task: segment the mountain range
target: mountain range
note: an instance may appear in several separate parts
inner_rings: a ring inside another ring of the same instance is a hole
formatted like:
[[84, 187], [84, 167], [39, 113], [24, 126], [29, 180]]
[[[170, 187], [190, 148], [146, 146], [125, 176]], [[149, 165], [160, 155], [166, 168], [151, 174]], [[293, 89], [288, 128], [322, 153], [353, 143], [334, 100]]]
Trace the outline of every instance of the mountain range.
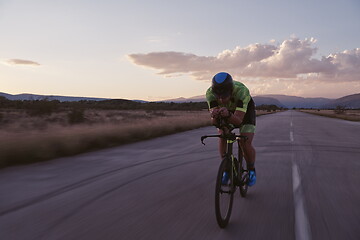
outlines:
[[[257, 106], [264, 105], [275, 105], [279, 107], [290, 108], [335, 108], [338, 106], [342, 106], [347, 108], [351, 108], [360, 109], [360, 93], [346, 96], [337, 99], [323, 98], [307, 98], [294, 96], [280, 95], [258, 95], [253, 97], [254, 101]], [[13, 95], [5, 93], [0, 92], [0, 96], [2, 96], [10, 100], [58, 100], [63, 102], [68, 101], [78, 101], [85, 100], [96, 101], [109, 100], [109, 98], [99, 98], [77, 97], [60, 96], [52, 95], [46, 95], [24, 94]], [[165, 100], [162, 102], [174, 102], [178, 103], [191, 102], [205, 102], [205, 95], [201, 95], [188, 98], [180, 98]], [[139, 102], [147, 102], [142, 100], [132, 100]]]
[[[346, 96], [337, 99], [325, 98], [307, 98], [294, 96], [282, 95], [274, 95], [270, 94], [266, 95], [258, 95], [253, 97], [254, 101], [257, 106], [264, 105], [275, 105], [279, 107], [290, 108], [335, 108], [338, 106], [342, 106], [348, 108], [360, 109], [360, 93]], [[201, 102], [206, 101], [205, 95], [188, 98], [179, 98], [167, 100], [165, 101], [170, 102], [175, 102], [179, 103], [186, 102]]]
[[20, 94], [14, 95], [0, 92], [0, 96], [2, 96], [10, 100], [47, 100], [51, 101], [54, 100], [58, 100], [62, 102], [73, 101], [78, 101], [85, 100], [94, 101], [111, 100], [108, 98], [99, 98], [79, 97], [62, 96], [50, 95], [46, 95], [26, 94]]

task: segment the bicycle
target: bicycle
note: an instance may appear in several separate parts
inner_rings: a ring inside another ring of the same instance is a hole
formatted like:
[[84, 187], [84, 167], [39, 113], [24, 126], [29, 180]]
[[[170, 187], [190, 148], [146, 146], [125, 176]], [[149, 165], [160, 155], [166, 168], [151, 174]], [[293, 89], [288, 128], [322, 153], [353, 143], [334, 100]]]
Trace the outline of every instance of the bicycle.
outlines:
[[[245, 165], [243, 156], [243, 151], [239, 142], [242, 139], [247, 140], [247, 136], [237, 135], [231, 131], [235, 128], [230, 125], [221, 124], [221, 129], [223, 129], [223, 134], [219, 135], [206, 135], [201, 137], [201, 141], [205, 146], [204, 139], [211, 137], [217, 137], [225, 139], [227, 143], [226, 152], [220, 164], [216, 180], [215, 195], [215, 209], [216, 217], [218, 225], [222, 228], [226, 227], [229, 221], [231, 214], [233, 202], [234, 193], [236, 192], [236, 188], [239, 187], [241, 197], [246, 197], [248, 188], [247, 182], [248, 180], [248, 170], [243, 166]], [[233, 145], [237, 140], [239, 148], [238, 151], [238, 160], [233, 154]], [[227, 184], [223, 184], [222, 181], [223, 175], [226, 170], [229, 174], [229, 181]]]

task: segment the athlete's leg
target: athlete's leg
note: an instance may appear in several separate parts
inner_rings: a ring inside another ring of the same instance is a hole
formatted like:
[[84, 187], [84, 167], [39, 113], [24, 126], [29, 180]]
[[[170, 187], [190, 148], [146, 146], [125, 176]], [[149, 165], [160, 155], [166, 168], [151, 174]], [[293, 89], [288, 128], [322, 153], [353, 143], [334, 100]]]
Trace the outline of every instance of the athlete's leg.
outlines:
[[[222, 138], [219, 138], [219, 151], [221, 159], [222, 159], [225, 154], [226, 150], [226, 140]], [[218, 129], [218, 132], [220, 135], [224, 132], [220, 129]]]
[[254, 137], [255, 129], [255, 125], [250, 124], [246, 124], [241, 127], [240, 130], [241, 135], [243, 135], [247, 137], [247, 140], [241, 139], [240, 142], [242, 148], [244, 153], [244, 157], [247, 163], [249, 169], [253, 169], [254, 167], [255, 162], [256, 152], [252, 144], [253, 139]]
[[252, 144], [253, 139], [254, 137], [254, 133], [242, 133], [240, 134], [248, 137], [248, 139], [246, 141], [242, 139], [240, 142], [242, 148], [244, 152], [244, 157], [248, 165], [254, 167], [256, 152]]

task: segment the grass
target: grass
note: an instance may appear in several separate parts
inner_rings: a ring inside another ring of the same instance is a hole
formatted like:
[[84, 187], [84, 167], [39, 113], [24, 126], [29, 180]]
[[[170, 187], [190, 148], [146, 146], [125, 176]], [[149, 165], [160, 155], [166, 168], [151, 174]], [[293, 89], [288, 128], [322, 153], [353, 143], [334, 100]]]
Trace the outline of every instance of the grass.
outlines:
[[[25, 111], [19, 110], [8, 110], [0, 112], [0, 168], [20, 164], [27, 164], [52, 159], [58, 157], [68, 156], [90, 151], [129, 143], [202, 127], [211, 125], [208, 111], [147, 111], [135, 110], [131, 111], [117, 110], [88, 110], [84, 111], [82, 118], [84, 122], [77, 124], [69, 124], [69, 112], [59, 112], [44, 116], [29, 116]], [[269, 114], [274, 112], [261, 111], [257, 111], [257, 115]]]
[[317, 115], [328, 117], [341, 119], [351, 121], [360, 121], [360, 110], [346, 110], [342, 113], [335, 113], [335, 111], [333, 110], [301, 110], [299, 111]]

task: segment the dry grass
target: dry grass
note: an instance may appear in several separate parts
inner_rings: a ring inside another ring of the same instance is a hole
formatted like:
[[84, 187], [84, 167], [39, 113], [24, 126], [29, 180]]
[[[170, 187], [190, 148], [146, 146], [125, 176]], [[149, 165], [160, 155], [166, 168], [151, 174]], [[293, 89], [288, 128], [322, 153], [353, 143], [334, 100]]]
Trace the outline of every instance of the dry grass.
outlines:
[[[152, 138], [183, 131], [210, 125], [209, 115], [208, 111], [146, 111], [136, 110], [131, 111], [117, 110], [87, 110], [84, 112], [85, 122], [80, 124], [72, 125], [68, 123], [68, 116], [69, 112], [62, 112], [54, 113], [49, 116], [28, 116], [23, 110], [7, 110], [5, 111], [0, 111], [0, 168], [17, 164], [24, 164], [47, 160], [53, 158], [72, 155], [84, 152]], [[261, 111], [257, 111], [257, 115], [269, 114], [274, 112]]]
[[340, 113], [335, 113], [335, 111], [333, 110], [300, 110], [300, 111], [312, 114], [334, 118], [337, 118], [345, 120], [354, 121], [360, 121], [360, 110], [345, 110], [344, 113], [338, 114]]
[[8, 112], [2, 112], [0, 132], [0, 167], [10, 166], [9, 165], [30, 163], [38, 161], [42, 161], [61, 156], [66, 156], [88, 151], [151, 138], [173, 133], [202, 127], [210, 124], [209, 116], [207, 111], [196, 112], [162, 111], [90, 111], [85, 112], [86, 123], [75, 125], [70, 125], [66, 119], [67, 113], [58, 113], [45, 117], [30, 117], [21, 111], [10, 111]]

